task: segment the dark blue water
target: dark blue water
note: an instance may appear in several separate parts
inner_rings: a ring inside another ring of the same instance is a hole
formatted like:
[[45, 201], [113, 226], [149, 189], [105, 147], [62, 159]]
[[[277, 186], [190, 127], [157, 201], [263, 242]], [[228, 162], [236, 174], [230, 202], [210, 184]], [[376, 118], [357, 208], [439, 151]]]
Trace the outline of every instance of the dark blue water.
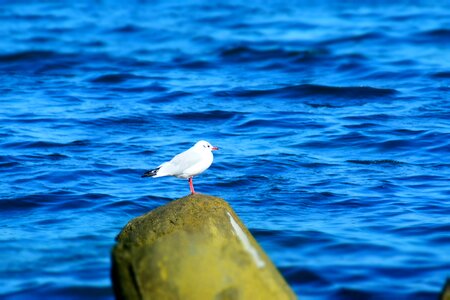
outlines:
[[446, 3], [379, 1], [346, 1], [342, 3], [299, 1], [205, 3], [196, 1], [132, 2], [86, 1], [82, 3], [51, 1], [3, 1], [0, 7], [0, 299], [113, 299], [109, 276], [110, 252], [116, 234], [132, 218], [189, 193], [188, 182], [174, 178], [140, 179], [141, 173], [191, 146], [196, 140], [205, 139], [220, 147], [211, 168], [195, 180], [197, 191], [222, 197], [228, 200], [302, 299], [435, 299], [450, 269], [450, 6]]

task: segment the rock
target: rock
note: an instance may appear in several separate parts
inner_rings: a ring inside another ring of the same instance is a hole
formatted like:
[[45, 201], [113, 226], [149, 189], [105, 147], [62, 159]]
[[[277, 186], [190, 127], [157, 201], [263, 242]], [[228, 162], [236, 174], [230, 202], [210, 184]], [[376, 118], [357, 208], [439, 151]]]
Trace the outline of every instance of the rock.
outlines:
[[450, 300], [450, 278], [448, 278], [442, 291], [439, 299], [442, 300]]
[[296, 299], [295, 295], [276, 268], [228, 204], [222, 199], [210, 196], [195, 194], [171, 202], [131, 221], [126, 225], [118, 236], [112, 255], [112, 278], [116, 299], [155, 299], [159, 300], [170, 299], [194, 300], [271, 299]]

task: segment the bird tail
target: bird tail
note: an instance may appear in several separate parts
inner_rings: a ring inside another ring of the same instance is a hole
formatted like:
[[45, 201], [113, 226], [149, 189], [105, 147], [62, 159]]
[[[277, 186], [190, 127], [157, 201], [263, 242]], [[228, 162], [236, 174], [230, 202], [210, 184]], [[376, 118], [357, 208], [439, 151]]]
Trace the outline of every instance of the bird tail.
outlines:
[[142, 178], [147, 177], [153, 177], [157, 175], [158, 171], [161, 168], [159, 167], [154, 169], [153, 169], [146, 172], [141, 176]]

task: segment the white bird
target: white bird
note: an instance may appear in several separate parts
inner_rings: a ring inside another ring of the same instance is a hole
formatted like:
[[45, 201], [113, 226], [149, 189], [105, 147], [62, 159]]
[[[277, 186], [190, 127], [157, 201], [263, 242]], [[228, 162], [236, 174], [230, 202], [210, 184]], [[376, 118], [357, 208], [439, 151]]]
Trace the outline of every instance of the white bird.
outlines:
[[142, 177], [154, 177], [173, 176], [180, 178], [188, 179], [191, 193], [195, 194], [193, 183], [193, 177], [203, 172], [210, 167], [213, 161], [213, 156], [212, 151], [219, 149], [213, 146], [208, 142], [203, 140], [198, 142], [189, 149], [175, 156], [169, 161], [162, 164], [156, 168], [148, 171], [143, 174]]

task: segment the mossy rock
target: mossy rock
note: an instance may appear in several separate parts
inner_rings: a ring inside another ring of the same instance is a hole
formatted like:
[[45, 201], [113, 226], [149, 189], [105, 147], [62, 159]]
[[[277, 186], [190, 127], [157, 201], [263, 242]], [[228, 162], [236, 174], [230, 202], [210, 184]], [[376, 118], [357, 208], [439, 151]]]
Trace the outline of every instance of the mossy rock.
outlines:
[[154, 299], [161, 300], [170, 299], [191, 300], [272, 299], [296, 299], [295, 295], [273, 264], [228, 204], [223, 199], [199, 194], [195, 194], [171, 202], [131, 221], [126, 225], [118, 236], [112, 255], [112, 277], [116, 299]]
[[439, 299], [442, 300], [450, 300], [450, 278], [448, 278], [443, 288]]

